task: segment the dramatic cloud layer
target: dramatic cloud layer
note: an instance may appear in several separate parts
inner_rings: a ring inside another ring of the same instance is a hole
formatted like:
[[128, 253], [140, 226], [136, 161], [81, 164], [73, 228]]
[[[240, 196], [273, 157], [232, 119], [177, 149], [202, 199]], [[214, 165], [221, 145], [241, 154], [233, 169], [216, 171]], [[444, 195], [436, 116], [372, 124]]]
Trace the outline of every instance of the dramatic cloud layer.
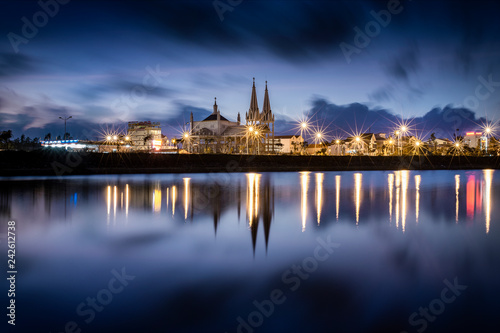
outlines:
[[[235, 120], [238, 111], [243, 115], [248, 109], [252, 77], [256, 78], [259, 100], [262, 104], [265, 81], [269, 81], [272, 108], [280, 117], [279, 129], [287, 130], [286, 119], [296, 119], [309, 110], [313, 99], [312, 113], [317, 111], [319, 101], [313, 96], [323, 96], [326, 105], [338, 105], [339, 110], [330, 108], [328, 119], [338, 121], [340, 110], [356, 110], [356, 119], [345, 119], [349, 126], [335, 131], [348, 131], [359, 124], [379, 126], [371, 110], [387, 121], [386, 128], [395, 120], [393, 114], [425, 123], [430, 110], [444, 113], [436, 118], [448, 119], [453, 110], [461, 110], [461, 117], [470, 110], [472, 122], [484, 117], [497, 121], [500, 105], [500, 45], [498, 41], [500, 2], [487, 0], [467, 1], [356, 0], [352, 1], [266, 0], [220, 1], [206, 0], [138, 1], [87, 1], [73, 0], [63, 5], [54, 0], [4, 2], [0, 16], [0, 93], [0, 130], [14, 129], [16, 136], [25, 131], [38, 136], [61, 127], [59, 116], [73, 115], [72, 128], [104, 124], [118, 125], [133, 120], [160, 120], [166, 129], [180, 126], [187, 110], [210, 110], [214, 96], [226, 116]], [[446, 132], [454, 121], [443, 120], [435, 126]], [[356, 50], [347, 56], [341, 47], [342, 43]], [[490, 76], [493, 84], [483, 86]]]

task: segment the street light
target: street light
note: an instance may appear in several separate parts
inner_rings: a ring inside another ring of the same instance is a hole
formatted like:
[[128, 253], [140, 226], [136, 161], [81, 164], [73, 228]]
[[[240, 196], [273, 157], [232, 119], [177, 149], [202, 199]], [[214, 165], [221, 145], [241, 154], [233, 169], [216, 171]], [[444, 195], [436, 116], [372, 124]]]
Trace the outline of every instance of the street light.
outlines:
[[259, 151], [260, 141], [258, 135], [259, 137], [259, 132], [257, 129], [254, 133], [255, 136], [257, 141], [257, 155], [259, 155]]
[[72, 116], [68, 116], [70, 117], [60, 117], [58, 118], [64, 120], [64, 136], [63, 140], [66, 140], [66, 124], [67, 120], [72, 118]]
[[249, 154], [249, 142], [250, 134], [251, 136], [254, 132], [254, 128], [253, 126], [249, 126], [247, 129], [246, 138], [247, 150], [247, 154]]

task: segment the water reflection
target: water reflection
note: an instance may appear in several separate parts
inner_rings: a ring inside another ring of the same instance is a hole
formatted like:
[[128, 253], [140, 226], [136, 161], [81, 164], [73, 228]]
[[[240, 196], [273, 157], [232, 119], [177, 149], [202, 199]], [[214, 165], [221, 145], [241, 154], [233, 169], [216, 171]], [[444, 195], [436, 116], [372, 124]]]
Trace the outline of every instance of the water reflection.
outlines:
[[307, 198], [309, 182], [309, 172], [302, 172], [300, 173], [301, 193], [301, 207], [302, 227], [302, 231], [304, 232], [306, 228], [307, 215], [307, 206], [308, 208]]
[[184, 207], [185, 215], [184, 219], [187, 220], [189, 207], [190, 195], [190, 178], [185, 178], [183, 179], [184, 183]]
[[392, 213], [393, 209], [392, 205], [393, 201], [393, 197], [394, 179], [394, 174], [392, 173], [391, 172], [388, 176], [389, 197], [389, 222], [392, 223]]
[[335, 177], [336, 195], [336, 218], [337, 222], [339, 218], [340, 198], [340, 191], [341, 181], [341, 177], [340, 175], [336, 175]]
[[[266, 248], [269, 240], [269, 234], [276, 207], [278, 216], [285, 215], [288, 226], [301, 224], [301, 232], [307, 232], [308, 221], [321, 228], [327, 228], [332, 222], [340, 220], [358, 225], [360, 221], [368, 223], [386, 223], [405, 233], [422, 223], [429, 224], [436, 220], [448, 219], [459, 226], [461, 221], [470, 225], [480, 224], [486, 233], [491, 233], [493, 221], [492, 217], [495, 206], [494, 195], [499, 183], [493, 170], [453, 172], [414, 172], [406, 170], [385, 173], [374, 172], [364, 173], [334, 173], [322, 172], [314, 173], [314, 182], [311, 189], [311, 172], [276, 174], [233, 174], [230, 181], [221, 181], [217, 176], [163, 177], [138, 179], [127, 177], [113, 179], [85, 177], [86, 183], [79, 180], [69, 181], [63, 184], [56, 181], [0, 181], [0, 216], [19, 216], [40, 223], [50, 224], [53, 220], [71, 221], [75, 213], [88, 210], [102, 217], [103, 225], [116, 226], [131, 223], [130, 214], [134, 214], [134, 218], [151, 215], [174, 221], [186, 221], [189, 217], [193, 223], [206, 218], [212, 220], [215, 234], [226, 213], [229, 224], [240, 220], [241, 205], [246, 203], [246, 219], [252, 235], [252, 243], [255, 248], [260, 223], [264, 225]], [[184, 213], [176, 215], [178, 196]], [[414, 214], [415, 220], [407, 218]], [[30, 211], [24, 207], [34, 207]]]
[[418, 223], [419, 217], [420, 198], [420, 191], [421, 175], [415, 175], [414, 180], [415, 178], [415, 188], [416, 192], [415, 203], [415, 207], [416, 223]]
[[355, 189], [355, 197], [356, 221], [356, 225], [358, 225], [359, 221], [360, 210], [361, 204], [361, 199], [362, 183], [362, 179], [363, 175], [360, 173], [355, 173], [354, 175]]
[[456, 200], [455, 207], [455, 218], [457, 224], [459, 220], [459, 200], [460, 182], [460, 175], [455, 175], [455, 194]]
[[266, 253], [267, 253], [271, 226], [274, 212], [274, 191], [269, 177], [265, 177], [263, 189], [261, 189], [261, 181], [262, 175], [260, 174], [250, 173], [252, 174], [247, 174], [247, 213], [249, 226], [251, 233], [253, 253], [255, 255], [257, 243], [258, 230], [261, 218], [263, 222], [265, 246]]
[[323, 203], [323, 186], [324, 174], [322, 173], [316, 173], [316, 200], [317, 220], [317, 224], [320, 225], [321, 216], [321, 212]]
[[[410, 171], [406, 170], [402, 170], [400, 171], [395, 171], [393, 176], [389, 175], [388, 179], [389, 193], [389, 221], [392, 221], [392, 205], [393, 189], [394, 177], [395, 179], [396, 197], [395, 202], [396, 228], [400, 229], [399, 223], [401, 218], [401, 229], [404, 233], [406, 230], [406, 221], [408, 206], [408, 199], [407, 201], [409, 182], [409, 177]], [[415, 207], [416, 213], [416, 221], [418, 222], [420, 206], [420, 186], [421, 178], [420, 174], [415, 176], [416, 194], [416, 203]]]
[[177, 188], [174, 184], [174, 186], [172, 186], [172, 216], [175, 216], [175, 211], [177, 196]]
[[492, 170], [484, 170], [483, 173], [484, 174], [485, 188], [484, 192], [485, 198], [485, 221], [486, 233], [489, 233], [490, 229], [491, 211], [491, 190], [493, 178], [493, 175], [494, 171]]
[[[473, 313], [475, 325], [495, 305], [498, 286], [494, 259], [498, 249], [495, 207], [499, 205], [500, 174], [490, 170], [479, 171], [434, 171], [283, 173], [215, 174], [84, 177], [69, 177], [62, 183], [56, 179], [16, 180], [0, 180], [0, 220], [15, 219], [24, 241], [21, 261], [27, 263], [43, 262], [45, 265], [27, 265], [23, 271], [25, 293], [20, 293], [24, 311], [41, 314], [45, 332], [54, 331], [68, 320], [67, 305], [75, 306], [90, 292], [102, 289], [111, 269], [125, 267], [127, 273], [138, 276], [130, 285], [128, 300], [116, 303], [117, 308], [92, 325], [95, 332], [104, 332], [106, 327], [120, 321], [120, 315], [134, 311], [135, 327], [166, 317], [162, 326], [173, 332], [214, 332], [237, 331], [235, 317], [253, 314], [255, 294], [261, 301], [276, 287], [295, 299], [286, 305], [293, 315], [286, 317], [286, 322], [266, 322], [261, 331], [270, 332], [283, 324], [301, 331], [327, 332], [333, 319], [338, 331], [365, 331], [374, 324], [374, 331], [400, 331], [408, 328], [408, 315], [424, 303], [439, 296], [444, 278], [472, 286], [460, 298], [467, 316], [440, 317], [433, 325], [433, 331], [456, 331], [444, 327], [462, 317], [469, 319]], [[282, 277], [290, 269], [289, 279], [300, 276], [291, 271], [296, 264], [311, 268], [319, 239], [343, 243], [311, 276], [313, 280], [305, 281], [293, 296]], [[325, 309], [340, 309], [346, 304], [357, 304], [359, 308], [352, 316], [332, 311], [302, 311], [305, 304], [318, 304], [326, 301]], [[203, 304], [195, 319], [190, 311], [193, 304]], [[83, 280], [86, 286], [80, 290], [67, 282]], [[49, 298], [53, 307], [43, 307], [37, 299]], [[393, 326], [378, 325], [382, 320], [392, 322]], [[39, 327], [20, 331], [42, 331]], [[473, 286], [485, 286], [479, 292]]]
[[154, 213], [159, 213], [161, 212], [162, 194], [161, 189], [159, 184], [156, 184], [153, 194], [152, 207]]

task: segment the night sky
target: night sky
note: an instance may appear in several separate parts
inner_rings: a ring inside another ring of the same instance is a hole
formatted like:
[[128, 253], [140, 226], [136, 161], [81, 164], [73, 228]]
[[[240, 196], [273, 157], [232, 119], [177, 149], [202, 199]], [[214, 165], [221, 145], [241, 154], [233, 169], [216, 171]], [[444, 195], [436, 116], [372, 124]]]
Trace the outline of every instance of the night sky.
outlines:
[[388, 131], [398, 117], [415, 118], [414, 124], [426, 133], [433, 131], [445, 137], [459, 127], [464, 130], [478, 126], [487, 119], [495, 122], [500, 117], [500, 26], [498, 1], [298, 1], [289, 0], [151, 1], [91, 1], [43, 0], [38, 1], [1, 1], [0, 21], [0, 130], [13, 129], [15, 137], [25, 133], [31, 137], [63, 134], [63, 124], [59, 116], [73, 116], [68, 122], [68, 131], [75, 137], [91, 137], [98, 130], [111, 127], [124, 129], [127, 121], [138, 120], [161, 121], [164, 134], [176, 133], [189, 118], [189, 112], [195, 112], [195, 120], [200, 120], [210, 112], [215, 96], [224, 117], [235, 120], [239, 111], [243, 117], [249, 106], [252, 78], [256, 78], [259, 105], [262, 109], [265, 84], [268, 80], [272, 109], [276, 116], [278, 132], [291, 133], [295, 121], [305, 115], [320, 117], [323, 126], [329, 125], [332, 135], [342, 129], [374, 130]]

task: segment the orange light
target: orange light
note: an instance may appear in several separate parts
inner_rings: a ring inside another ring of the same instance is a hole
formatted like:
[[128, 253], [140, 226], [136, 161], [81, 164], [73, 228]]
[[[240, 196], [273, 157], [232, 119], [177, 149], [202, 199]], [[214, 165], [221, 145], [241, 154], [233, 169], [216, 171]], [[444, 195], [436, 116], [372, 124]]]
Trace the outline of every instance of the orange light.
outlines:
[[152, 143], [153, 147], [161, 146], [162, 145], [162, 141], [160, 140], [153, 140]]
[[466, 135], [468, 136], [472, 136], [476, 133], [474, 132], [467, 132]]

